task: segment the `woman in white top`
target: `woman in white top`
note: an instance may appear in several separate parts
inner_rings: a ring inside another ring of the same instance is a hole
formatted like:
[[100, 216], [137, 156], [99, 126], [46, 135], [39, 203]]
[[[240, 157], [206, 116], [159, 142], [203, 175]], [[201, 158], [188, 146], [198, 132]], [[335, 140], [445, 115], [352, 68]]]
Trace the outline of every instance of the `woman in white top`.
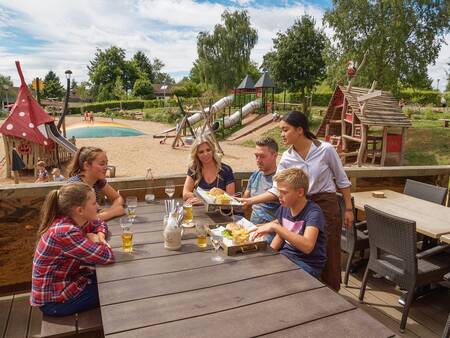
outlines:
[[[301, 168], [309, 177], [309, 185], [308, 198], [318, 204], [324, 212], [327, 226], [327, 262], [322, 275], [322, 281], [335, 290], [339, 290], [341, 277], [340, 258], [340, 247], [341, 219], [336, 194], [336, 185], [344, 197], [346, 206], [345, 219], [346, 226], [351, 226], [353, 222], [353, 215], [350, 190], [351, 184], [347, 177], [337, 152], [331, 144], [317, 140], [315, 136], [309, 129], [308, 121], [305, 115], [299, 112], [293, 111], [285, 115], [280, 123], [282, 140], [284, 144], [290, 145], [289, 149], [284, 152], [277, 168], [277, 172], [287, 168], [296, 167]], [[245, 204], [250, 205], [275, 200], [278, 196], [278, 191], [275, 183], [272, 188], [263, 194], [242, 200]]]

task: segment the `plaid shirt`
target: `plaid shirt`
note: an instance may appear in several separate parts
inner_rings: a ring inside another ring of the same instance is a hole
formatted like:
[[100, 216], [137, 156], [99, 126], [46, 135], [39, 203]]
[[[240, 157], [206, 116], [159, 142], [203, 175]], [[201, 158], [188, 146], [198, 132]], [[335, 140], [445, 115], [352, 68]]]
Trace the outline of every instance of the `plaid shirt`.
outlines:
[[91, 264], [106, 264], [114, 262], [113, 252], [106, 244], [93, 242], [86, 237], [86, 233], [107, 233], [107, 225], [101, 219], [82, 228], [75, 225], [72, 219], [68, 217], [57, 217], [49, 228], [40, 238], [34, 255], [32, 275], [32, 286], [30, 302], [34, 306], [40, 306], [52, 302], [62, 302], [73, 298], [80, 294], [87, 284], [92, 282], [88, 277], [92, 272], [87, 268], [80, 268], [80, 264], [84, 263]]

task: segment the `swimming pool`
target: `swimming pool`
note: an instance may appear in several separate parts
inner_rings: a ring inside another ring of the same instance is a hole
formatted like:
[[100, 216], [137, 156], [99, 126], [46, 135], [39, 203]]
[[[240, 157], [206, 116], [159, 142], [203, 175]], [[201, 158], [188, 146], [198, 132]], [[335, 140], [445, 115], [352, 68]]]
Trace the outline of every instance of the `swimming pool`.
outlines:
[[111, 122], [96, 122], [92, 123], [86, 122], [69, 125], [66, 129], [67, 138], [70, 138], [74, 136], [77, 138], [92, 138], [115, 137], [123, 137], [144, 135], [144, 133], [140, 131], [121, 123]]

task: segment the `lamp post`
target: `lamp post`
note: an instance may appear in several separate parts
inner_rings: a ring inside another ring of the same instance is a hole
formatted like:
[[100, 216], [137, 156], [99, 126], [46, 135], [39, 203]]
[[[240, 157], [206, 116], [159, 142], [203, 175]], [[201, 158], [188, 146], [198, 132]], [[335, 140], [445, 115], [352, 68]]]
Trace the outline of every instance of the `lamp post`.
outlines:
[[68, 108], [68, 104], [70, 93], [70, 79], [72, 74], [72, 70], [66, 70], [65, 73], [67, 81], [66, 94], [63, 111], [60, 119], [57, 126], [58, 130], [60, 130], [62, 124], [63, 128], [63, 136], [66, 137], [65, 118], [66, 113], [67, 115]]

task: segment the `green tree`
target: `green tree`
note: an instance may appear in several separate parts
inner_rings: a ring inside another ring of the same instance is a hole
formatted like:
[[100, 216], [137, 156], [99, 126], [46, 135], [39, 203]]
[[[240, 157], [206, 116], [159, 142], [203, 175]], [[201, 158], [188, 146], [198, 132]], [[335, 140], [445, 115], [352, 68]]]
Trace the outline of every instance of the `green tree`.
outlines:
[[135, 81], [133, 89], [132, 94], [134, 97], [138, 97], [142, 99], [152, 99], [155, 97], [154, 92], [152, 85], [150, 81], [147, 77], [141, 76], [143, 77], [141, 77]]
[[224, 11], [221, 16], [222, 24], [217, 24], [214, 29], [213, 33], [204, 32], [200, 32], [197, 37], [197, 46], [198, 58], [194, 66], [197, 64], [197, 72], [200, 73], [198, 78], [213, 86], [220, 91], [235, 87], [242, 78], [246, 75], [250, 62], [250, 54], [257, 41], [257, 31], [251, 27], [250, 18], [247, 11], [233, 11], [235, 12]]
[[127, 92], [125, 91], [122, 79], [119, 76], [116, 80], [114, 85], [112, 89], [112, 94], [116, 97], [114, 98], [120, 100], [120, 109], [122, 109], [122, 101], [127, 99]]
[[401, 85], [415, 87], [429, 87], [429, 81], [427, 73], [427, 66], [436, 60], [443, 42], [445, 33], [449, 31], [449, 8], [448, 1], [442, 0], [431, 1], [395, 0], [354, 1], [346, 0], [333, 0], [333, 7], [325, 12], [324, 21], [334, 30], [337, 43], [336, 48], [336, 57], [330, 60], [329, 68], [336, 72], [328, 74], [336, 79], [344, 79], [345, 65], [349, 59], [360, 60], [366, 50], [369, 51], [366, 65], [362, 69], [354, 83], [361, 85], [369, 86], [373, 80], [377, 80], [380, 87], [390, 89], [397, 93]]
[[61, 85], [59, 77], [51, 70], [46, 74], [46, 75], [44, 79], [44, 89], [40, 96], [43, 98], [55, 98], [60, 99], [64, 96], [65, 92], [65, 88]]
[[172, 91], [174, 95], [185, 97], [197, 97], [201, 96], [202, 92], [203, 92], [202, 87], [200, 84], [196, 83], [189, 78], [184, 77], [182, 81], [175, 86]]
[[272, 51], [265, 55], [263, 65], [267, 68], [274, 78], [276, 82], [282, 84], [283, 87], [292, 91], [299, 91], [303, 98], [304, 111], [308, 113], [307, 106], [307, 94], [310, 94], [315, 86], [323, 80], [325, 76], [325, 62], [322, 55], [326, 42], [326, 37], [322, 30], [316, 29], [314, 19], [308, 15], [304, 15], [298, 20], [284, 33], [277, 33], [277, 37], [273, 39], [274, 46]]
[[8, 103], [10, 102], [11, 98], [11, 90], [13, 86], [13, 82], [12, 82], [10, 77], [9, 76], [5, 76], [0, 74], [0, 101], [2, 101], [6, 102], [8, 97]]
[[127, 71], [127, 64], [125, 58], [125, 50], [116, 46], [112, 46], [104, 51], [98, 48], [94, 57], [94, 59], [89, 62], [88, 69], [89, 80], [92, 85], [91, 92], [94, 97], [99, 101], [113, 99], [114, 97], [111, 92], [115, 85], [118, 78], [124, 83], [124, 75]]
[[173, 85], [175, 84], [175, 80], [167, 73], [159, 72], [156, 77], [155, 79], [155, 83], [160, 84]]

